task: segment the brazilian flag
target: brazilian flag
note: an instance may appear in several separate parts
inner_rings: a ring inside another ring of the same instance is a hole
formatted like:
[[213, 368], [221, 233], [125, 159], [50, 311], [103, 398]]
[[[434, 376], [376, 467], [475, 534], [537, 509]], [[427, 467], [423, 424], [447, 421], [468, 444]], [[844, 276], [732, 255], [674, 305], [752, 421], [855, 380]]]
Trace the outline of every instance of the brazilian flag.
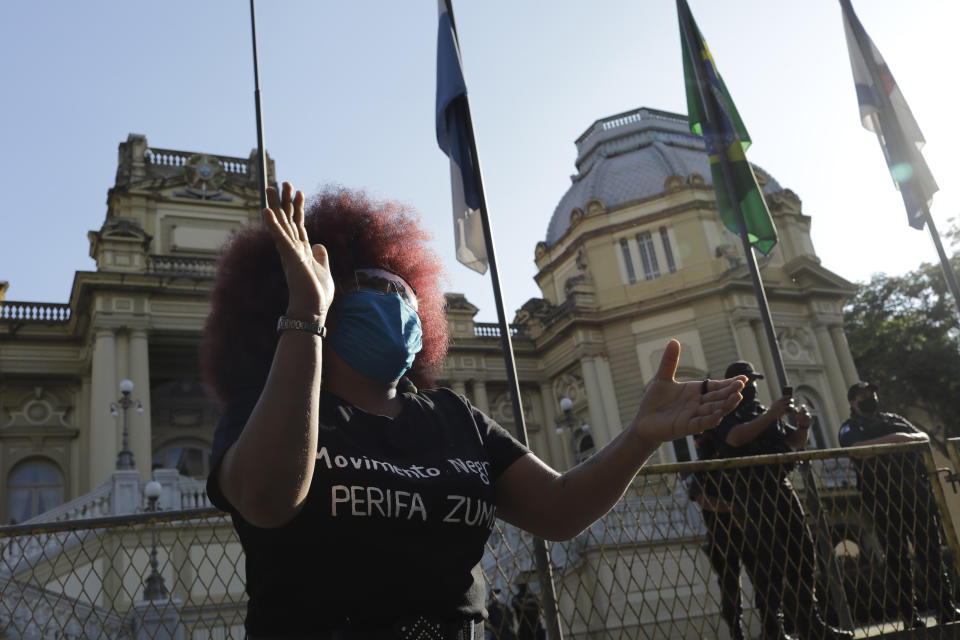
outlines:
[[[704, 139], [711, 166], [712, 179], [719, 213], [725, 226], [736, 235], [740, 233], [731, 198], [738, 202], [744, 218], [749, 243], [766, 256], [777, 243], [777, 232], [752, 169], [744, 153], [751, 143], [749, 136], [685, 0], [677, 0], [690, 131]], [[726, 158], [732, 179], [732, 194], [728, 189], [721, 167], [722, 156]], [[706, 103], [707, 99], [713, 104], [712, 114]], [[688, 32], [696, 39], [693, 43], [688, 41]], [[694, 64], [695, 59], [703, 64]]]

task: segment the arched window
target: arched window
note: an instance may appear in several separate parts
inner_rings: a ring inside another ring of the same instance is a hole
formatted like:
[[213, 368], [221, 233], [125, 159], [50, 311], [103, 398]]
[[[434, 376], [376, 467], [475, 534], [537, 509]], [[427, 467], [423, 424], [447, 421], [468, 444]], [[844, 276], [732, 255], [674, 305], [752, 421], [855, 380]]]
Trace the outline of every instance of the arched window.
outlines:
[[9, 522], [23, 522], [63, 503], [64, 485], [62, 472], [52, 463], [41, 459], [31, 459], [17, 465], [9, 475], [7, 497], [7, 514]]
[[589, 433], [585, 433], [577, 439], [575, 452], [576, 456], [576, 463], [578, 464], [589, 458], [594, 453], [595, 447], [592, 437]]
[[209, 474], [210, 447], [203, 443], [192, 441], [185, 442], [181, 441], [168, 444], [163, 447], [154, 455], [152, 468], [176, 468], [181, 475], [192, 477], [204, 478]]

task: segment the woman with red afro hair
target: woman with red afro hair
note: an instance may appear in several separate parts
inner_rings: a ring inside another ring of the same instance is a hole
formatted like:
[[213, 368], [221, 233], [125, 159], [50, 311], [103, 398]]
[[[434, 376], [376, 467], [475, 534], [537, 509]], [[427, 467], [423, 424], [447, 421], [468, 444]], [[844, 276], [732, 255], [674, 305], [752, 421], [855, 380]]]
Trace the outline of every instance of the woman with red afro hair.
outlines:
[[380, 203], [346, 190], [323, 192], [305, 212], [303, 194], [284, 182], [281, 192], [269, 188], [263, 227], [241, 230], [225, 247], [218, 267], [202, 352], [205, 374], [226, 405], [215, 435], [207, 487], [212, 503], [230, 513], [245, 552], [248, 601], [246, 625], [249, 638], [316, 638], [344, 640], [471, 640], [483, 632], [485, 589], [479, 563], [497, 516], [549, 540], [571, 538], [617, 503], [638, 469], [661, 443], [714, 426], [739, 400], [744, 378], [681, 384], [674, 381], [680, 344], [669, 342], [656, 379], [647, 386], [637, 416], [615, 439], [586, 462], [560, 475], [464, 398], [447, 389], [431, 389], [433, 375], [442, 366], [448, 342], [439, 264], [414, 213], [393, 203]]

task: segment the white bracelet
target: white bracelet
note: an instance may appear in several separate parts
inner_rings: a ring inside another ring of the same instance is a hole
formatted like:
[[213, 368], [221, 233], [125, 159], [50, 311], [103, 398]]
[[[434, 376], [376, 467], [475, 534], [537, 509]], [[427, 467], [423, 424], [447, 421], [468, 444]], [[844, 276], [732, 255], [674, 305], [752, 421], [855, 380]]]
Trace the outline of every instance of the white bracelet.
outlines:
[[277, 323], [277, 332], [281, 333], [286, 330], [296, 330], [303, 331], [314, 334], [322, 338], [326, 338], [326, 327], [318, 323], [289, 318], [285, 316], [280, 316]]

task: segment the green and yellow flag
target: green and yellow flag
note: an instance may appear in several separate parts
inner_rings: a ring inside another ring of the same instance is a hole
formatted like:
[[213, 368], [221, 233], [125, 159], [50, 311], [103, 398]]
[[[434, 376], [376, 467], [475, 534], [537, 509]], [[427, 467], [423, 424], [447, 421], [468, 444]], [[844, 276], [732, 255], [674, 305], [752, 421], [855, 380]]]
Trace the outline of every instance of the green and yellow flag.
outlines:
[[[738, 202], [744, 219], [748, 240], [759, 251], [766, 256], [777, 243], [777, 232], [752, 169], [744, 154], [751, 140], [685, 0], [677, 0], [690, 131], [704, 139], [711, 166], [712, 179], [721, 220], [728, 229], [739, 236], [740, 232], [732, 202]], [[725, 179], [721, 164], [724, 155], [732, 177], [730, 186]], [[688, 40], [689, 33], [694, 42]]]

